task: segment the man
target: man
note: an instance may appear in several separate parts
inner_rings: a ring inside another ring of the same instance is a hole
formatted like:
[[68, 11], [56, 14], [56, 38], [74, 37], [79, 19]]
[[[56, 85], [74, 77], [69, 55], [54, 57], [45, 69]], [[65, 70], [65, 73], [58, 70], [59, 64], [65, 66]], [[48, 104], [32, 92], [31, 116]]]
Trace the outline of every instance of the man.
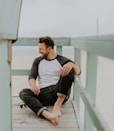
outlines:
[[[62, 104], [66, 102], [68, 99], [70, 95], [70, 91], [72, 83], [74, 79], [74, 75], [79, 75], [80, 73], [80, 68], [73, 62], [69, 59], [65, 57], [58, 55], [54, 50], [54, 42], [51, 37], [45, 36], [47, 37], [43, 37], [39, 38], [39, 43], [38, 45], [39, 49], [39, 53], [43, 54], [42, 55], [34, 60], [29, 77], [29, 81], [30, 89], [23, 89], [20, 93], [19, 95], [20, 97], [25, 103], [28, 107], [32, 109], [32, 111], [36, 113], [37, 116], [41, 116], [49, 120], [53, 125], [57, 125], [58, 123], [58, 117], [62, 116], [61, 115], [61, 108]], [[54, 105], [53, 108], [52, 112], [49, 112], [46, 106], [50, 106], [48, 105]], [[38, 77], [38, 85], [36, 85], [36, 80]]]

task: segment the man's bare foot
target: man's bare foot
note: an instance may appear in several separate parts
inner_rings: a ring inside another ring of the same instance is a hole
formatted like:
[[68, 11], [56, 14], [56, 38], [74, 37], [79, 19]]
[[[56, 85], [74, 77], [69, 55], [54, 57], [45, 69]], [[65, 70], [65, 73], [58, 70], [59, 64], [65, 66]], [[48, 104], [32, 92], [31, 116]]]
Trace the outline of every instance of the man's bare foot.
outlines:
[[58, 125], [58, 116], [54, 113], [52, 113], [50, 119], [51, 123], [55, 126]]
[[42, 113], [42, 117], [43, 116], [51, 122], [54, 126], [58, 125], [58, 117], [55, 113], [51, 113], [46, 110], [45, 109]]
[[59, 107], [58, 106], [54, 106], [53, 111], [52, 109], [52, 113], [55, 113], [59, 118], [61, 116], [61, 112]]

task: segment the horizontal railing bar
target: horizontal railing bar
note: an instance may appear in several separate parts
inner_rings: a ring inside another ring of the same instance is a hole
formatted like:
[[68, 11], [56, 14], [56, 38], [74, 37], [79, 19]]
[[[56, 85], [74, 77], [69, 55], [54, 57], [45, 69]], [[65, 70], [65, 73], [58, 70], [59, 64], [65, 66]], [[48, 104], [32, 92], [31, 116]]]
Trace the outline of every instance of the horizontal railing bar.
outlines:
[[78, 112], [78, 108], [75, 101], [72, 99], [72, 102], [73, 108], [75, 112], [75, 114], [77, 118], [78, 123], [80, 130], [81, 131], [83, 131], [83, 126], [82, 122], [79, 111]]
[[[91, 37], [74, 38], [64, 37], [53, 38], [56, 46], [70, 46], [70, 45], [74, 47], [75, 48], [79, 48], [79, 49], [87, 51], [93, 53], [97, 55], [106, 57], [112, 59], [114, 59], [114, 40], [113, 35], [111, 36]], [[34, 37], [30, 38], [21, 38], [21, 37], [12, 45], [15, 46], [37, 46], [38, 44], [38, 38]]]
[[95, 103], [93, 101], [89, 95], [87, 92], [86, 94], [86, 92], [78, 79], [77, 78], [75, 79], [79, 86], [80, 91], [82, 99], [87, 109], [89, 115], [92, 120], [92, 122], [93, 122], [95, 126], [98, 131], [111, 131], [111, 130], [105, 121], [96, 107]]
[[20, 69], [14, 69], [11, 71], [11, 75], [14, 76], [28, 76], [30, 74], [30, 70]]
[[[38, 38], [34, 37], [30, 38], [24, 37], [26, 38], [23, 37], [22, 39], [21, 37], [12, 45], [15, 46], [37, 46], [38, 44]], [[64, 38], [66, 37], [63, 37], [59, 38], [53, 38], [54, 41], [56, 46], [69, 46], [70, 44], [70, 38], [68, 37]]]
[[[75, 37], [78, 41], [79, 40], [86, 40], [90, 41], [88, 40], [97, 41], [114, 41], [114, 34], [110, 34], [112, 35], [105, 35], [93, 36], [79, 37]], [[73, 38], [74, 38], [74, 37], [73, 37]]]
[[71, 39], [71, 46], [75, 47], [73, 48], [78, 48], [82, 50], [84, 50], [88, 52], [90, 52], [99, 56], [108, 57], [106, 58], [113, 59], [114, 61], [114, 41], [98, 41], [86, 40], [88, 41], [84, 40], [78, 40], [74, 38], [75, 39]]

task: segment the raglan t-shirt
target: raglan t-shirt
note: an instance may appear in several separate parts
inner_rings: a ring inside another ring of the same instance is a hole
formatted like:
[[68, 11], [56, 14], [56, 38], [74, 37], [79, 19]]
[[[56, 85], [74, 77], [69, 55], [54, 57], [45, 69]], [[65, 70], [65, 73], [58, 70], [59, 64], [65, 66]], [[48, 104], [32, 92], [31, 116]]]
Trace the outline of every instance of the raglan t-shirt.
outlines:
[[42, 88], [46, 87], [50, 85], [55, 85], [55, 83], [57, 83], [60, 77], [60, 71], [62, 66], [60, 64], [57, 60], [57, 59], [52, 60], [48, 60], [44, 59], [40, 61], [39, 66], [39, 74], [38, 78], [39, 82], [39, 87]]
[[29, 76], [29, 79], [35, 79], [35, 81], [38, 77], [38, 83], [40, 88], [44, 88], [51, 85], [55, 85], [58, 81], [60, 77], [60, 71], [63, 65], [67, 63], [68, 62], [72, 62], [71, 60], [67, 58], [60, 55], [56, 55], [58, 56], [54, 59], [50, 60], [45, 59], [41, 57], [36, 58], [33, 63], [32, 65], [31, 72]]

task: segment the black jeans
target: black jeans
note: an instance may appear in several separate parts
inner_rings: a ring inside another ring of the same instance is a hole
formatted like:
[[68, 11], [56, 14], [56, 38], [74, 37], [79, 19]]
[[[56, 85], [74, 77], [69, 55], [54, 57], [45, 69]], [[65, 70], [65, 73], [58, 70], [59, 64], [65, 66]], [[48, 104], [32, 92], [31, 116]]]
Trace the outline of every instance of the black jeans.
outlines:
[[40, 90], [42, 91], [40, 93], [39, 95], [35, 95], [30, 89], [23, 89], [19, 94], [20, 98], [24, 101], [27, 106], [32, 109], [32, 111], [36, 113], [39, 116], [41, 112], [45, 109], [48, 109], [44, 106], [47, 106], [54, 105], [54, 104], [56, 101], [58, 97], [58, 96], [65, 97], [64, 103], [65, 102], [68, 100], [68, 99], [70, 95], [71, 86], [73, 81], [74, 81], [74, 73], [73, 68], [68, 75], [64, 77], [60, 77], [60, 78], [56, 85], [52, 85], [44, 88]]

